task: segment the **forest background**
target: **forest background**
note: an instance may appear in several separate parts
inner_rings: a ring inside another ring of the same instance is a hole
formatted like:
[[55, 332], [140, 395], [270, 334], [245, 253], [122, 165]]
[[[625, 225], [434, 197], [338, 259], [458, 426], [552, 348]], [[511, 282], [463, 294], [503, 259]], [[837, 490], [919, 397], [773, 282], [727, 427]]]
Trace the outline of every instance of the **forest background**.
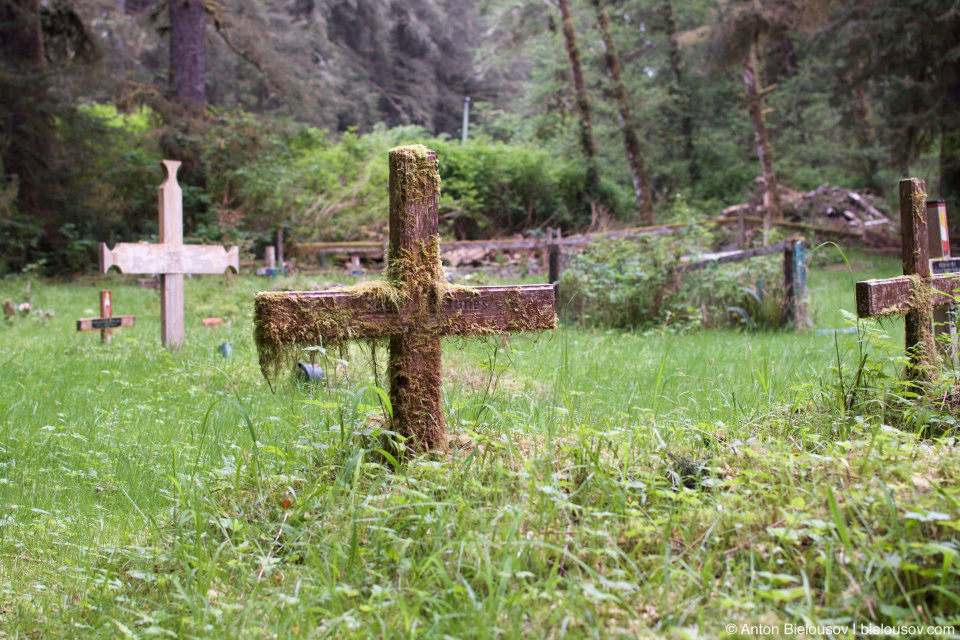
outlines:
[[[954, 229], [960, 219], [960, 10], [951, 0], [207, 0], [0, 0], [0, 272], [78, 273], [94, 268], [96, 243], [150, 239], [157, 234], [156, 194], [161, 156], [181, 159], [188, 241], [235, 242], [257, 253], [281, 226], [290, 242], [381, 238], [386, 226], [386, 149], [398, 143], [421, 142], [438, 150], [444, 185], [440, 224], [449, 238], [482, 238], [559, 226], [571, 230], [714, 216], [763, 183], [775, 216], [777, 184], [809, 190], [824, 182], [886, 195], [911, 171], [927, 179], [930, 196], [947, 198]], [[469, 143], [460, 145], [461, 115], [465, 96], [472, 98]]]

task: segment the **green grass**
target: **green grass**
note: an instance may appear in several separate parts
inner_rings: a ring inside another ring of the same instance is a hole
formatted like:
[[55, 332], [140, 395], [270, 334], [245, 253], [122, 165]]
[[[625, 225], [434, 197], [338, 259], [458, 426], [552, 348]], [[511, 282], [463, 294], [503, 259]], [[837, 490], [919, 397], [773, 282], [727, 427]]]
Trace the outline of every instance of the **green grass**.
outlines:
[[[900, 388], [866, 389], [848, 406], [838, 388], [838, 356], [847, 391], [857, 368], [858, 335], [722, 330], [688, 334], [654, 330], [641, 334], [563, 329], [550, 337], [450, 341], [445, 350], [445, 389], [450, 429], [464, 444], [447, 455], [422, 456], [397, 469], [376, 462], [379, 407], [367, 348], [356, 348], [347, 362], [326, 361], [329, 384], [310, 391], [282, 377], [274, 394], [258, 372], [251, 328], [252, 293], [267, 280], [204, 278], [187, 280], [187, 347], [174, 356], [159, 347], [158, 294], [113, 280], [71, 285], [33, 282], [32, 306], [58, 313], [47, 325], [33, 318], [2, 325], [0, 340], [0, 637], [340, 638], [345, 637], [722, 637], [727, 624], [777, 627], [743, 635], [785, 635], [785, 624], [960, 625], [960, 499], [956, 420], [930, 404], [893, 411]], [[814, 328], [844, 328], [855, 280], [898, 274], [898, 260], [855, 256], [852, 272], [828, 264], [810, 274]], [[76, 334], [75, 318], [93, 314], [103, 282], [114, 290], [115, 314], [137, 314], [136, 328], [116, 331], [114, 345], [103, 347], [96, 333]], [[903, 341], [895, 322], [868, 346], [878, 373], [892, 374]], [[23, 300], [24, 280], [0, 281], [0, 299]], [[328, 278], [282, 279], [272, 286], [294, 288], [333, 281]], [[207, 331], [200, 318], [223, 316], [231, 325]], [[225, 361], [216, 348], [231, 341], [234, 355]]]

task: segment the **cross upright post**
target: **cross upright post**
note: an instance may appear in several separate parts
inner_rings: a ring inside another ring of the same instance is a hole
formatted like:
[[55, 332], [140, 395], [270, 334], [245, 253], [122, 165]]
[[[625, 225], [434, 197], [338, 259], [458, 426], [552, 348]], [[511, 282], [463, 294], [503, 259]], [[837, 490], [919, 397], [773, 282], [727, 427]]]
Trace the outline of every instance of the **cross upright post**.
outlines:
[[550, 285], [500, 286], [470, 288], [447, 284], [439, 254], [438, 203], [440, 184], [436, 154], [420, 145], [391, 149], [389, 156], [389, 239], [385, 280], [362, 283], [352, 288], [321, 292], [261, 292], [256, 295], [254, 321], [261, 368], [265, 375], [276, 370], [283, 350], [290, 347], [337, 343], [358, 339], [389, 339], [387, 371], [394, 430], [407, 439], [406, 446], [415, 451], [444, 449], [447, 438], [441, 383], [442, 336], [454, 335], [499, 334], [511, 332], [548, 330], [556, 327], [554, 288]]
[[183, 278], [182, 265], [178, 255], [183, 243], [183, 231], [182, 190], [177, 181], [176, 174], [181, 162], [164, 160], [162, 164], [165, 170], [165, 178], [159, 189], [158, 196], [160, 216], [159, 233], [160, 244], [172, 248], [175, 256], [172, 273], [160, 274], [161, 306], [161, 341], [166, 346], [181, 346], [184, 340]]

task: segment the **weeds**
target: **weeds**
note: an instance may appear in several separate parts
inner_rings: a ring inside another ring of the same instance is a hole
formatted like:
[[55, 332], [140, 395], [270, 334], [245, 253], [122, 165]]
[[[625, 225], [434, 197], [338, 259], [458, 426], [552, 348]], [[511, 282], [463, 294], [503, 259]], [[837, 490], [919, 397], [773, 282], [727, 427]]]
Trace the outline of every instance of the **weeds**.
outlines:
[[[187, 299], [239, 310], [231, 327], [206, 331], [187, 307], [188, 346], [176, 357], [159, 348], [156, 293], [114, 283], [115, 300], [138, 317], [137, 325], [104, 348], [96, 336], [76, 335], [70, 326], [95, 296], [93, 287], [34, 286], [34, 302], [59, 313], [48, 326], [14, 320], [0, 334], [0, 528], [0, 637], [548, 637], [722, 637], [726, 625], [846, 624], [960, 625], [958, 534], [960, 530], [960, 475], [955, 418], [936, 397], [918, 404], [897, 381], [903, 350], [894, 337], [899, 325], [859, 324], [859, 334], [718, 331], [633, 333], [565, 328], [552, 340], [450, 341], [444, 353], [445, 402], [451, 431], [461, 443], [446, 454], [424, 455], [397, 466], [378, 446], [388, 405], [360, 345], [343, 362], [319, 351], [328, 384], [306, 388], [284, 378], [273, 395], [258, 374], [248, 307], [258, 283], [240, 278], [228, 292], [211, 278], [187, 282]], [[899, 269], [893, 260], [859, 270], [811, 272], [812, 305], [817, 329], [844, 328], [840, 308], [852, 308], [853, 279]], [[0, 298], [15, 298], [19, 281], [0, 282]], [[225, 361], [215, 347], [229, 339], [234, 355]], [[296, 289], [306, 283], [281, 278], [275, 286]]]

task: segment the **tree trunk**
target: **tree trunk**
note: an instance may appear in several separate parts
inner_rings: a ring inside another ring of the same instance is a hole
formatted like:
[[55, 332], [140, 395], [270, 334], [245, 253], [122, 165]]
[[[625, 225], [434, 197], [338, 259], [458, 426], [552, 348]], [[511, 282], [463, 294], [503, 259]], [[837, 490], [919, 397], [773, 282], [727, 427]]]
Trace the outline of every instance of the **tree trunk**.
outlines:
[[661, 12], [665, 20], [665, 28], [668, 44], [668, 53], [670, 62], [671, 82], [670, 91], [673, 95], [677, 110], [680, 114], [680, 130], [682, 142], [682, 157], [687, 163], [690, 182], [694, 184], [698, 178], [698, 170], [694, 156], [693, 127], [690, 98], [683, 85], [682, 72], [682, 60], [679, 41], [676, 30], [676, 23], [673, 16], [672, 0], [666, 0], [661, 7]]
[[205, 102], [205, 8], [203, 0], [169, 0], [170, 35], [170, 84], [174, 100], [192, 109], [202, 109]]
[[864, 172], [865, 183], [872, 187], [880, 186], [874, 184], [876, 173], [878, 169], [878, 161], [874, 153], [876, 142], [875, 130], [872, 125], [870, 109], [865, 90], [860, 84], [851, 89], [851, 114], [853, 118], [855, 135], [861, 152], [862, 171]]
[[[960, 58], [953, 63], [952, 76], [948, 82], [945, 90], [947, 110], [941, 117], [940, 176], [940, 197], [947, 201], [947, 212], [951, 214], [952, 229], [957, 229], [960, 222], [960, 117], [956, 114], [960, 113]], [[955, 34], [960, 38], [960, 33]]]
[[610, 19], [602, 0], [592, 0], [602, 34], [605, 51], [605, 61], [607, 72], [613, 83], [626, 154], [630, 169], [640, 217], [651, 225], [656, 223], [651, 194], [644, 167], [639, 140], [636, 131], [636, 123], [633, 115], [627, 90], [622, 78], [620, 60], [610, 28]]
[[[38, 0], [0, 0], [0, 63], [4, 68], [0, 74], [0, 101], [6, 108], [2, 134], [8, 146], [3, 151], [4, 171], [18, 176], [18, 207], [22, 213], [38, 216], [46, 224], [50, 217], [41, 194], [41, 174], [50, 167], [55, 132], [50, 114], [47, 93], [48, 83], [45, 77], [45, 62]], [[45, 228], [45, 234], [56, 233], [54, 228]]]
[[770, 230], [772, 220], [781, 220], [782, 216], [776, 175], [774, 171], [772, 153], [766, 128], [763, 110], [763, 101], [761, 91], [758, 87], [758, 81], [755, 63], [755, 55], [756, 41], [744, 56], [743, 63], [743, 75], [746, 93], [749, 116], [754, 130], [756, 146], [767, 190], [764, 200], [764, 228], [765, 242]]
[[592, 129], [590, 103], [585, 84], [580, 53], [577, 43], [570, 7], [569, 0], [558, 0], [558, 4], [562, 22], [562, 29], [567, 56], [571, 67], [571, 71], [577, 105], [580, 115], [580, 143], [588, 162], [587, 173], [587, 191], [592, 194], [597, 193], [599, 181], [596, 164], [597, 152]]

